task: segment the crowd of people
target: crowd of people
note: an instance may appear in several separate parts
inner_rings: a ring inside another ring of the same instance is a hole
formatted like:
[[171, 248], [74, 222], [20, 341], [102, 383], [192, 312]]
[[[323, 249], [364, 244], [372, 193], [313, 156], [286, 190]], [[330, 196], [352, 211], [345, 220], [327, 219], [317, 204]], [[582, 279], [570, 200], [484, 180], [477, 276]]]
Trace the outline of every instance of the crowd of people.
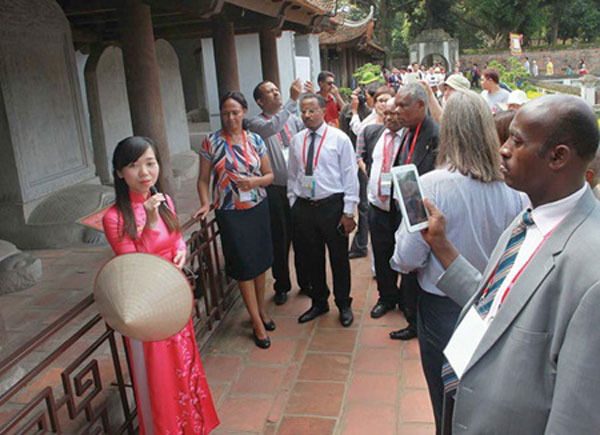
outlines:
[[[570, 96], [545, 96], [533, 101], [501, 88], [497, 71], [487, 69], [481, 74], [483, 93], [477, 94], [463, 75], [412, 65], [410, 71], [391, 70], [383, 83], [368, 77], [345, 103], [330, 71], [318, 74], [318, 90], [309, 82], [292, 81], [286, 103], [277, 85], [269, 80], [257, 84], [252, 96], [263, 112], [247, 119], [248, 104], [243, 94], [231, 91], [220, 98], [222, 128], [205, 137], [200, 154], [200, 171], [197, 184], [200, 206], [194, 215], [204, 217], [213, 209], [219, 227], [227, 274], [237, 280], [251, 321], [253, 341], [262, 349], [270, 348], [269, 332], [277, 327], [265, 307], [266, 271], [272, 270], [275, 305], [284, 305], [293, 286], [288, 257], [293, 248], [297, 287], [312, 299], [310, 308], [297, 319], [301, 323], [312, 321], [330, 310], [326, 260], [328, 252], [335, 302], [343, 328], [352, 325], [351, 259], [371, 255], [373, 276], [377, 281], [378, 298], [369, 315], [376, 319], [399, 307], [409, 326], [390, 333], [390, 339], [418, 339], [423, 367], [434, 412], [437, 433], [509, 434], [554, 433], [593, 434], [600, 426], [594, 406], [600, 395], [600, 377], [596, 376], [595, 359], [600, 353], [600, 337], [593, 328], [600, 319], [600, 272], [592, 263], [600, 249], [600, 205], [594, 195], [600, 172], [599, 134], [595, 113], [582, 99]], [[171, 199], [161, 193], [151, 194], [150, 187], [158, 183], [159, 155], [149, 139], [134, 137], [120, 143], [113, 158], [117, 202], [103, 221], [115, 254], [138, 251], [159, 254], [180, 267], [185, 263], [185, 251]], [[135, 370], [149, 381], [134, 380], [144, 427], [171, 428], [159, 409], [174, 409], [193, 418], [199, 433], [207, 433], [218, 423], [191, 331], [186, 327], [176, 338], [154, 343], [129, 343]], [[404, 223], [391, 175], [392, 168], [409, 164], [417, 167], [428, 213], [428, 229], [412, 233]], [[170, 382], [186, 396], [175, 406], [152, 392], [154, 375], [161, 353], [186, 365], [182, 340], [188, 339], [200, 392], [189, 392], [190, 380], [162, 372], [163, 382]]]

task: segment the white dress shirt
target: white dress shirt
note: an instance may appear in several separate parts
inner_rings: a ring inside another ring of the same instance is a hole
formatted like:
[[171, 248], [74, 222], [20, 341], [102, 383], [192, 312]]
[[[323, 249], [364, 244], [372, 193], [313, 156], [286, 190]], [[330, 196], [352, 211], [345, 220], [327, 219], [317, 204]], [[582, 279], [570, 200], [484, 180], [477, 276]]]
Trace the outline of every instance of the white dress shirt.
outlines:
[[386, 128], [378, 140], [373, 150], [372, 163], [367, 188], [367, 195], [369, 203], [383, 210], [388, 211], [390, 210], [390, 199], [388, 196], [383, 202], [379, 195], [379, 182], [384, 156], [384, 148], [386, 141], [389, 145], [393, 143], [393, 151], [391, 165], [392, 166], [401, 145], [401, 136], [402, 128], [394, 133]]
[[[583, 187], [571, 195], [558, 201], [542, 205], [532, 210], [532, 214], [533, 224], [527, 227], [526, 235], [516, 257], [511, 269], [505, 278], [497, 292], [489, 312], [486, 318], [486, 322], [490, 323], [496, 315], [499, 309], [504, 294], [515, 277], [532, 256], [547, 236], [554, 230], [573, 208], [589, 187], [585, 182]], [[510, 293], [505, 297], [509, 297]]]
[[[464, 257], [479, 271], [483, 273], [499, 237], [521, 211], [529, 205], [528, 199], [525, 195], [510, 188], [502, 181], [484, 183], [454, 171], [446, 169], [438, 169], [425, 174], [420, 178], [424, 196], [430, 200], [446, 217], [447, 226], [446, 231], [448, 238], [460, 253]], [[397, 230], [395, 248], [390, 264], [394, 270], [405, 273], [416, 270], [419, 284], [424, 291], [440, 296], [447, 296], [435, 285], [445, 270], [431, 251], [429, 245], [424, 241], [420, 232], [409, 233], [403, 223]]]
[[[316, 200], [323, 199], [335, 193], [344, 193], [344, 214], [353, 214], [356, 205], [359, 201], [359, 186], [357, 174], [357, 165], [351, 141], [346, 134], [336, 128], [323, 123], [316, 131], [316, 136], [314, 146], [314, 155], [313, 174], [315, 185], [314, 193], [312, 197], [304, 190], [303, 181], [305, 169], [303, 153], [308, 154], [312, 130], [308, 129], [302, 130], [293, 137], [291, 146], [288, 170], [288, 198], [292, 207], [298, 197]], [[325, 138], [319, 153], [319, 147], [324, 134]], [[303, 146], [306, 140], [306, 147]]]

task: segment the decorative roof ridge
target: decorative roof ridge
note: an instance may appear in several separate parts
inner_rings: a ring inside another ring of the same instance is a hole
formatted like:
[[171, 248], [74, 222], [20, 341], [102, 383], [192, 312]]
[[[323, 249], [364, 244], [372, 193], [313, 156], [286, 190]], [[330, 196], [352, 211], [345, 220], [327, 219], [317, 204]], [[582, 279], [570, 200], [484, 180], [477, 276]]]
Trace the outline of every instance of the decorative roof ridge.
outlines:
[[373, 19], [374, 13], [374, 6], [372, 5], [371, 4], [369, 14], [363, 19], [359, 21], [354, 21], [348, 20], [344, 18], [342, 25], [347, 27], [351, 27], [352, 28], [365, 26], [367, 24]]

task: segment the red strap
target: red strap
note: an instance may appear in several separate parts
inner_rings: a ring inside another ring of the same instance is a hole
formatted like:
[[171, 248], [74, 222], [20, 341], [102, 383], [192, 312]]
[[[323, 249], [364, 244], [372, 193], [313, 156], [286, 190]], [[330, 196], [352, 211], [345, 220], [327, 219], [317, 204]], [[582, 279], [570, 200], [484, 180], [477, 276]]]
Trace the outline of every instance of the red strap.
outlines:
[[[327, 125], [326, 127], [319, 145], [316, 155], [313, 167], [313, 173], [317, 166], [321, 150], [322, 147], [327, 133], [328, 127]], [[306, 157], [307, 159], [306, 152], [306, 143], [309, 132], [307, 131], [304, 138], [303, 151], [303, 160], [305, 171], [306, 169], [306, 163], [307, 165]]]

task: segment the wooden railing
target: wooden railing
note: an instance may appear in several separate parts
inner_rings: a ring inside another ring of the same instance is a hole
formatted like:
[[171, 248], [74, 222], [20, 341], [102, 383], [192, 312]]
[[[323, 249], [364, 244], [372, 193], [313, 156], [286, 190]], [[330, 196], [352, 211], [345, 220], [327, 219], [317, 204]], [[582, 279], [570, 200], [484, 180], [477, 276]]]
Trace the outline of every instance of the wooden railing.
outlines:
[[[91, 434], [135, 434], [137, 426], [137, 416], [126, 351], [122, 337], [103, 322], [94, 305], [93, 295], [89, 295], [54, 322], [0, 361], [0, 435], [34, 433]], [[206, 342], [235, 299], [235, 282], [225, 277], [216, 223], [214, 219], [205, 220], [193, 219], [183, 225], [184, 233], [195, 229], [187, 240], [188, 248], [187, 270], [191, 285], [196, 289], [194, 324], [200, 348]]]

